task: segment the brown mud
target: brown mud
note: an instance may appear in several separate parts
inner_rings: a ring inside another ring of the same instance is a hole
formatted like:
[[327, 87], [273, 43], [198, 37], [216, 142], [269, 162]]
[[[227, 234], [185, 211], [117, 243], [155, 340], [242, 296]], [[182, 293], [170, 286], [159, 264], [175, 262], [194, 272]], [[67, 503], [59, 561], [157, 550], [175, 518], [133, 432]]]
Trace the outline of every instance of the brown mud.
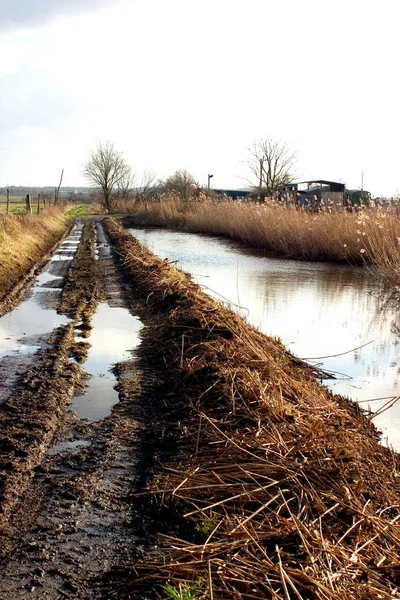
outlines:
[[[35, 598], [99, 598], [103, 592], [100, 583], [104, 573], [115, 564], [125, 565], [132, 560], [135, 538], [131, 524], [133, 517], [131, 492], [137, 469], [135, 432], [138, 426], [132, 413], [132, 392], [128, 397], [121, 392], [121, 402], [115, 407], [110, 417], [95, 423], [78, 419], [74, 413], [65, 410], [73, 394], [85, 385], [81, 378], [82, 370], [70, 357], [84, 360], [89, 343], [76, 338], [90, 332], [92, 315], [99, 301], [105, 300], [114, 305], [125, 306], [120, 279], [101, 223], [87, 221], [81, 242], [72, 264], [64, 276], [62, 292], [58, 300], [58, 311], [68, 314], [72, 320], [67, 326], [60, 328], [37, 354], [34, 366], [19, 376], [16, 385], [1, 408], [2, 434], [0, 450], [1, 498], [0, 567], [0, 599]], [[118, 366], [125, 371], [125, 381], [135, 378], [133, 362]]]

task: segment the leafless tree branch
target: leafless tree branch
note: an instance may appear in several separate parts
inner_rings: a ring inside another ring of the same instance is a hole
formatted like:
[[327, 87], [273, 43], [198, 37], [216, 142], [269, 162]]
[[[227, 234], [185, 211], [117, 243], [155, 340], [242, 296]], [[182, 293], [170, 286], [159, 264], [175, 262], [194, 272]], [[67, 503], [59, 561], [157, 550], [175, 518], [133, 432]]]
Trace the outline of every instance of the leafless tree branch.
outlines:
[[122, 153], [115, 148], [114, 144], [108, 141], [99, 141], [95, 149], [90, 154], [90, 158], [83, 166], [83, 174], [87, 181], [101, 190], [103, 202], [107, 211], [111, 212], [114, 199], [118, 196], [118, 192], [123, 188], [129, 187], [132, 177], [131, 167], [126, 163]]
[[255, 142], [249, 150], [249, 157], [246, 162], [257, 183], [254, 187], [258, 190], [259, 198], [266, 197], [273, 197], [280, 185], [287, 184], [295, 178], [294, 167], [297, 157], [296, 153], [292, 153], [285, 143], [267, 137]]

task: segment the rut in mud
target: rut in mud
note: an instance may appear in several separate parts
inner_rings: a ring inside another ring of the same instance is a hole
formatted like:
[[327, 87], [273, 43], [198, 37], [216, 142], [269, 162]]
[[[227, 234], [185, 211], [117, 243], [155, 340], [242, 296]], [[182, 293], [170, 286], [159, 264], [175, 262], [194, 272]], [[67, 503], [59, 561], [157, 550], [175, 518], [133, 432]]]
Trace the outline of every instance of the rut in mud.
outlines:
[[[115, 564], [123, 565], [132, 560], [135, 536], [132, 524], [134, 516], [130, 497], [137, 474], [137, 427], [131, 405], [136, 376], [131, 351], [139, 342], [140, 321], [128, 312], [120, 278], [101, 222], [87, 222], [85, 226], [78, 225], [64, 242], [15, 313], [6, 316], [8, 332], [3, 361], [2, 401], [0, 417], [3, 435], [0, 447], [2, 527], [0, 537], [0, 596], [1, 600], [24, 598], [100, 598], [103, 574]], [[111, 370], [112, 362], [126, 361], [121, 365], [120, 398], [115, 388], [117, 380]], [[129, 388], [129, 397], [123, 392]]]

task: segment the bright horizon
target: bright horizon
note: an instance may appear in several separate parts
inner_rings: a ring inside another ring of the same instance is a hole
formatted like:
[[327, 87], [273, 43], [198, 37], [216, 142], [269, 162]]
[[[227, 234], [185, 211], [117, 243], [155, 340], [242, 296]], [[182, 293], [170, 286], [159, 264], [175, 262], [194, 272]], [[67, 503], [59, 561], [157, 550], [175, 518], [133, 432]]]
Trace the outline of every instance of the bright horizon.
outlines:
[[63, 186], [88, 186], [82, 175], [82, 164], [99, 139], [111, 140], [138, 173], [147, 168], [163, 179], [178, 169], [187, 169], [203, 186], [211, 172], [213, 188], [244, 188], [250, 175], [245, 166], [247, 150], [255, 141], [268, 136], [286, 143], [298, 156], [296, 167], [298, 180], [321, 179], [344, 182], [348, 188], [360, 188], [363, 171], [364, 188], [376, 196], [394, 196], [400, 188], [397, 158], [400, 135], [397, 102], [397, 42], [398, 4], [393, 0], [376, 3], [353, 0], [330, 2], [282, 0], [278, 4], [269, 0], [115, 0], [70, 0], [66, 6], [55, 0], [36, 0], [34, 7], [21, 0], [0, 0], [2, 19], [0, 25], [0, 73], [1, 107], [0, 185], [57, 186], [62, 167], [65, 171]]

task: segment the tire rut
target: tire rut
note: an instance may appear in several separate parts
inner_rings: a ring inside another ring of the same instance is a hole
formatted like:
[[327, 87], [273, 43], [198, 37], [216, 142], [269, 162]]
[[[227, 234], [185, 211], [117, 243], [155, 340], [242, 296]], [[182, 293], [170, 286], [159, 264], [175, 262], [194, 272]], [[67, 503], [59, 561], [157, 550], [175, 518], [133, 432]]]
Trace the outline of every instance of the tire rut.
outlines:
[[[2, 547], [0, 567], [0, 599], [5, 600], [16, 600], [27, 597], [48, 599], [69, 598], [90, 599], [107, 597], [106, 575], [114, 565], [128, 565], [135, 553], [135, 524], [139, 518], [132, 508], [132, 492], [138, 479], [138, 460], [137, 435], [142, 426], [135, 418], [132, 403], [135, 394], [122, 395], [107, 418], [93, 423], [78, 418], [72, 411], [64, 411], [56, 417], [58, 431], [52, 434], [53, 444], [41, 460], [36, 460], [32, 468], [34, 476], [8, 521], [1, 536]], [[60, 305], [73, 319], [74, 331], [90, 332], [91, 318], [99, 301], [107, 302], [109, 306], [127, 308], [122, 281], [101, 222], [86, 223], [85, 230], [95, 232], [96, 249], [85, 234], [75, 262], [68, 271]], [[123, 363], [124, 381], [135, 381], [137, 377], [135, 360]], [[69, 361], [73, 369], [80, 369], [74, 362]]]

